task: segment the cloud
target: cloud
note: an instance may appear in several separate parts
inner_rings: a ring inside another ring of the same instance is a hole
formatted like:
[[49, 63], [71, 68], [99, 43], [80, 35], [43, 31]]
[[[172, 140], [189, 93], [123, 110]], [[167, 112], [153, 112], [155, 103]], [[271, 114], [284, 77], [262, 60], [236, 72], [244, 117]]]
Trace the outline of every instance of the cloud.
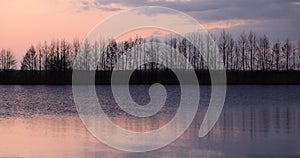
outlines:
[[216, 21], [205, 23], [203, 25], [205, 28], [210, 30], [213, 29], [227, 29], [236, 27], [240, 27], [246, 25], [258, 23], [258, 21], [252, 20], [219, 20], [221, 21]]
[[111, 12], [118, 11], [126, 9], [126, 7], [120, 4], [116, 3], [110, 3], [112, 2], [108, 3], [108, 2], [103, 3], [98, 1], [92, 0], [80, 0], [80, 2], [78, 4], [79, 9], [85, 11], [93, 9], [99, 9], [103, 11], [107, 11]]
[[83, 10], [89, 10], [90, 8], [90, 6], [89, 1], [83, 0], [79, 2], [79, 8]]
[[[89, 3], [83, 3], [87, 6], [82, 9], [92, 8], [96, 8], [107, 11], [114, 11], [141, 6], [160, 6], [172, 8], [186, 13], [197, 19], [201, 23], [213, 29], [231, 29], [233, 32], [244, 28], [247, 32], [247, 29], [262, 31], [264, 31], [275, 34], [276, 37], [285, 35], [284, 34], [293, 36], [293, 38], [300, 38], [295, 36], [296, 34], [300, 34], [300, 16], [300, 0], [89, 0]], [[142, 14], [151, 15], [146, 10]]]

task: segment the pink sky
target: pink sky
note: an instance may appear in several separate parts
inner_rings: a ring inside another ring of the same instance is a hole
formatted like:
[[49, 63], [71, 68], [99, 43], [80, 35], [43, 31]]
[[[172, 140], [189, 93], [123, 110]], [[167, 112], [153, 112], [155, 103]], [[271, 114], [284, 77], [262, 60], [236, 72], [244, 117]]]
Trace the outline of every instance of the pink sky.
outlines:
[[[116, 12], [117, 11], [103, 11], [106, 9], [100, 9], [96, 7], [92, 7], [88, 9], [84, 9], [83, 1], [77, 0], [64, 0], [66, 1], [56, 0], [2, 0], [0, 3], [0, 17], [1, 21], [0, 28], [0, 49], [11, 49], [19, 62], [31, 44], [37, 45], [40, 42], [49, 41], [56, 39], [62, 39], [71, 40], [75, 38], [82, 40], [95, 25]], [[208, 29], [218, 29], [229, 28], [256, 22], [255, 20], [231, 19], [227, 20], [208, 21], [203, 25]], [[125, 9], [129, 7], [118, 4], [108, 4], [106, 7]]]
[[105, 12], [96, 9], [82, 12], [78, 11], [78, 6], [70, 1], [48, 0], [20, 0], [6, 1], [0, 1], [0, 17], [1, 21], [0, 28], [0, 49], [11, 49], [19, 61], [25, 53], [26, 49], [32, 44], [36, 44], [39, 42], [49, 41], [53, 39], [65, 39], [70, 40], [74, 38], [83, 39], [88, 32], [100, 21], [112, 14], [112, 12]]

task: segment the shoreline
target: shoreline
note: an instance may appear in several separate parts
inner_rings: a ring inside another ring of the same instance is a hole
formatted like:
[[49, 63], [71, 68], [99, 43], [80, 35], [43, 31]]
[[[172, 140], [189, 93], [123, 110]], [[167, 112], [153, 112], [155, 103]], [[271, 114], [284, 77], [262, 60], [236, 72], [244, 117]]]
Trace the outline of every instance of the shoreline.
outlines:
[[[300, 85], [300, 71], [227, 71], [226, 73], [228, 85]], [[72, 71], [61, 71], [57, 72], [51, 71], [29, 71], [13, 70], [11, 71], [0, 71], [0, 85], [72, 85]], [[160, 83], [166, 85], [177, 85], [179, 84], [178, 80], [173, 72], [168, 70], [152, 71], [142, 71], [138, 70], [133, 72], [130, 79], [130, 84], [136, 85], [143, 84], [147, 85], [155, 83]], [[82, 71], [79, 75], [84, 75], [87, 79], [91, 76], [95, 75], [95, 85], [111, 85], [111, 77], [112, 71], [96, 71], [96, 73], [92, 71]], [[196, 73], [198, 80], [199, 85], [210, 85], [211, 83], [210, 75], [209, 71], [197, 71]], [[180, 70], [175, 73], [180, 73], [188, 78], [194, 71]], [[129, 71], [116, 71], [121, 75], [128, 75]], [[211, 71], [215, 74], [222, 73], [221, 71]], [[187, 82], [182, 84], [196, 84], [189, 81], [185, 81]], [[119, 84], [128, 84], [120, 82]], [[86, 84], [83, 80], [82, 84]]]

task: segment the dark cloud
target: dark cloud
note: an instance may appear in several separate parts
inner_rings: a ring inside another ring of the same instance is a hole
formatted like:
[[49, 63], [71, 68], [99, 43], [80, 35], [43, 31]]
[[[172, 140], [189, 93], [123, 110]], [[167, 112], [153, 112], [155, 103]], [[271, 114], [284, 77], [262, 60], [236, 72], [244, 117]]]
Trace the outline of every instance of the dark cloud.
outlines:
[[104, 11], [118, 11], [123, 10], [121, 8], [117, 7], [101, 6], [100, 6], [95, 7]]
[[[269, 33], [276, 38], [281, 38], [286, 35], [291, 37], [289, 38], [300, 38], [295, 36], [300, 36], [300, 32], [298, 28], [300, 28], [300, 0], [203, 0], [179, 1], [152, 0], [94, 0], [92, 5], [96, 6], [100, 9], [105, 10], [110, 10], [107, 8], [103, 8], [103, 6], [108, 6], [111, 4], [117, 4], [123, 6], [131, 7], [146, 6], [160, 6], [167, 7], [181, 11], [186, 13], [192, 16], [201, 22], [199, 23], [224, 20], [256, 20], [261, 22], [259, 23], [239, 26], [230, 29], [231, 31], [250, 30], [254, 30], [259, 32], [263, 32]], [[143, 14], [150, 15], [146, 10]]]

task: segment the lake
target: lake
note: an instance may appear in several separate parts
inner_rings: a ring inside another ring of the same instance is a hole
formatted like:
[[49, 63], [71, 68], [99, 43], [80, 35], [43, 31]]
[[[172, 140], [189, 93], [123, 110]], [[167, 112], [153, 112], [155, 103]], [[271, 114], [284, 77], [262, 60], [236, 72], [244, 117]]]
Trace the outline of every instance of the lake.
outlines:
[[[78, 115], [73, 99], [71, 86], [42, 86], [0, 85], [0, 157], [55, 158], [78, 158], [123, 157], [128, 158], [149, 157], [179, 158], [219, 157], [223, 158], [242, 157], [273, 157], [277, 158], [300, 157], [300, 86], [289, 85], [266, 86], [258, 85], [251, 86], [245, 85], [228, 86], [224, 108], [219, 119], [214, 127], [206, 137], [198, 138], [199, 129], [206, 111], [210, 97], [210, 86], [200, 86], [201, 97], [198, 112], [193, 122], [181, 137], [166, 147], [156, 150], [143, 153], [126, 152], [114, 149], [98, 141], [85, 127]], [[114, 101], [109, 86], [97, 86], [96, 89], [99, 101], [104, 111], [114, 123], [123, 128], [137, 132], [154, 130], [159, 128], [170, 121], [175, 114], [179, 104], [180, 88], [176, 86], [166, 86], [168, 96], [165, 106], [155, 116], [147, 118], [136, 118], [127, 114], [118, 107]], [[149, 86], [136, 85], [130, 87], [133, 99], [138, 103], [145, 104], [150, 100], [147, 90]], [[153, 140], [146, 143], [151, 144], [157, 143]]]

